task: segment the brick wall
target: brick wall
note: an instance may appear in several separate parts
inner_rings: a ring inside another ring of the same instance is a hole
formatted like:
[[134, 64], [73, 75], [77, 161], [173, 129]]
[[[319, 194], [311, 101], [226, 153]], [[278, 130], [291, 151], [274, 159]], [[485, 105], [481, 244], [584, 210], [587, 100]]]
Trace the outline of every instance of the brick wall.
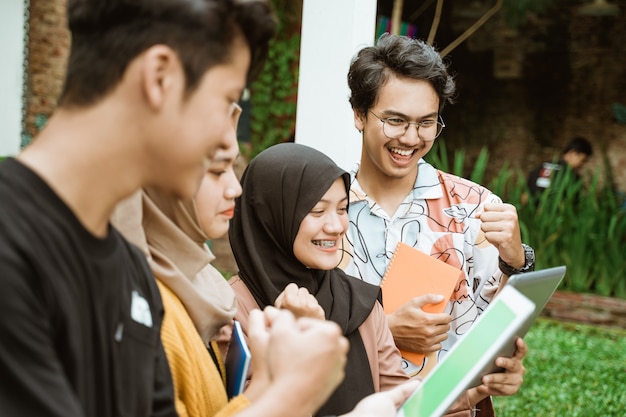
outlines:
[[592, 325], [626, 329], [626, 300], [599, 296], [588, 294], [580, 294], [562, 291], [557, 291], [551, 298], [542, 312], [543, 316], [563, 321], [567, 321]]
[[66, 8], [67, 0], [30, 0], [29, 40], [28, 45], [29, 54], [28, 73], [28, 94], [26, 98], [27, 112], [25, 124], [26, 132], [32, 136], [37, 133], [36, 117], [40, 116], [49, 117], [55, 109], [57, 100], [62, 88], [70, 42], [70, 37], [66, 23]]
[[498, 37], [497, 24], [493, 29], [488, 25], [481, 29], [484, 33], [454, 50], [450, 55], [452, 68], [457, 77], [458, 93], [457, 104], [447, 107], [443, 113], [448, 126], [443, 134], [448, 149], [465, 148], [467, 152], [469, 166], [484, 144], [488, 146], [492, 165], [486, 175], [487, 181], [499, 172], [504, 162], [525, 172], [542, 162], [554, 158], [570, 138], [581, 135], [588, 138], [594, 145], [595, 154], [585, 169], [593, 170], [603, 167], [602, 149], [606, 151], [619, 190], [626, 193], [626, 124], [620, 124], [613, 114], [613, 103], [626, 104], [626, 42], [626, 0], [613, 0], [622, 10], [621, 15], [608, 17], [577, 15], [573, 2], [555, 1], [547, 13], [541, 16], [534, 16], [518, 29], [516, 48], [523, 51], [522, 70], [518, 78], [500, 79], [493, 74], [492, 62], [495, 58], [491, 44]]

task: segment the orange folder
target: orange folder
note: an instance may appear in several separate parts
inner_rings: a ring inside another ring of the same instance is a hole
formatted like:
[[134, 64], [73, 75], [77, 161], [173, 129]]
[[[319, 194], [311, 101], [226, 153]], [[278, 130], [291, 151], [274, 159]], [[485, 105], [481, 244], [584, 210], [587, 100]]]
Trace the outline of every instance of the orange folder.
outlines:
[[[390, 314], [410, 300], [415, 297], [430, 293], [443, 295], [444, 299], [440, 303], [424, 305], [423, 311], [434, 313], [439, 313], [443, 312], [463, 271], [402, 242], [399, 242], [382, 280], [381, 285], [383, 301], [383, 307], [386, 314]], [[414, 364], [419, 366], [424, 360], [425, 354], [401, 350], [402, 356]]]

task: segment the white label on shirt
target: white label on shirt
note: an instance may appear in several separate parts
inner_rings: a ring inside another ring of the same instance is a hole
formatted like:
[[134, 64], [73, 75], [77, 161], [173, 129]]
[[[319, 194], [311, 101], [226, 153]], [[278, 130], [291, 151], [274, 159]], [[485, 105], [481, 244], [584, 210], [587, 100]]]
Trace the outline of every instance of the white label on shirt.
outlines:
[[547, 188], [549, 187], [551, 182], [550, 178], [546, 178], [540, 177], [538, 179], [537, 177], [536, 185], [541, 188]]
[[146, 326], [147, 327], [152, 327], [152, 317], [149, 304], [137, 291], [133, 291], [132, 294], [131, 312], [131, 316], [133, 320]]

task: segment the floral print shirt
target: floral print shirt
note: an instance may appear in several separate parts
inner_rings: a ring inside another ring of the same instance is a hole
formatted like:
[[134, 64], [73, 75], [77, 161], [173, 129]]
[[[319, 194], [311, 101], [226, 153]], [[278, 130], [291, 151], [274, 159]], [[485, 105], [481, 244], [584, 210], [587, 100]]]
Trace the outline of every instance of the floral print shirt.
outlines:
[[[443, 342], [443, 348], [438, 354], [439, 359], [466, 332], [487, 306], [504, 278], [498, 267], [498, 250], [487, 241], [480, 229], [481, 222], [475, 215], [482, 211], [484, 203], [502, 203], [501, 199], [485, 188], [468, 180], [437, 170], [422, 159], [418, 163], [418, 174], [413, 190], [408, 194], [395, 213], [390, 216], [363, 191], [356, 178], [358, 163], [351, 173], [350, 205], [348, 213], [350, 221], [349, 229], [344, 240], [344, 256], [341, 266], [348, 274], [379, 286], [398, 242], [402, 241], [462, 270], [463, 274], [458, 283], [445, 311], [452, 316], [451, 328], [448, 339]], [[416, 273], [415, 279], [425, 279]]]

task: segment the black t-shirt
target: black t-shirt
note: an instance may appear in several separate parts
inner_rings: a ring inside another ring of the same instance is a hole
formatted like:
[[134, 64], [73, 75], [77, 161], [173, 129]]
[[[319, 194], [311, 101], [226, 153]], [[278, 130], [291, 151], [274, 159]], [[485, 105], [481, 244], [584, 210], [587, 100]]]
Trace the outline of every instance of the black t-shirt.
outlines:
[[581, 181], [580, 176], [573, 170], [569, 167], [565, 161], [560, 160], [556, 163], [545, 162], [533, 169], [529, 174], [527, 181], [527, 185], [530, 192], [534, 197], [538, 197], [542, 193], [549, 188], [554, 186], [560, 182], [558, 181], [568, 181], [566, 185], [574, 186]]
[[175, 416], [171, 376], [159, 335], [163, 312], [163, 308], [158, 290], [146, 261], [139, 249], [131, 245], [111, 226], [107, 238], [96, 238], [86, 230], [68, 207], [35, 173], [11, 157], [0, 164], [0, 413], [4, 416], [56, 416], [63, 417], [86, 416]]
[[529, 174], [527, 181], [528, 187], [532, 195], [537, 195], [547, 189], [551, 184], [553, 175], [556, 171], [560, 171], [563, 167], [563, 164], [559, 163], [553, 163], [545, 162], [534, 168]]

